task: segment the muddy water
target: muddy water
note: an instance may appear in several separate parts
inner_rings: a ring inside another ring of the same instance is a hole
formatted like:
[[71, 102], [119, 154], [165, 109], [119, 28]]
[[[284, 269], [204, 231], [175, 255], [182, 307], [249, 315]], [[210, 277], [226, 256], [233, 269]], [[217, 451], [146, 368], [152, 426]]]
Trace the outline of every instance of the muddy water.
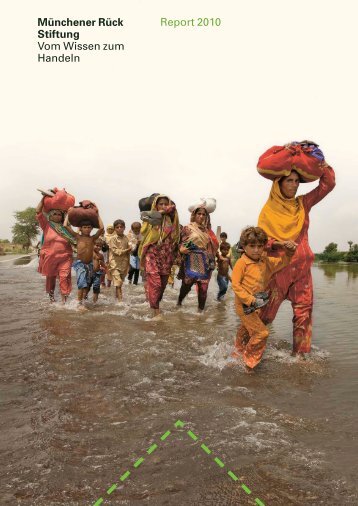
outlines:
[[[242, 364], [234, 365], [229, 356], [237, 320], [234, 313], [232, 293], [219, 305], [214, 300], [216, 287], [213, 281], [205, 316], [196, 315], [194, 294], [189, 297], [181, 310], [175, 308], [178, 287], [167, 289], [163, 306], [165, 321], [150, 322], [142, 287], [126, 286], [126, 302], [120, 306], [114, 304], [112, 290], [104, 290], [97, 306], [82, 314], [76, 313], [74, 301], [64, 308], [56, 304], [50, 307], [43, 293], [43, 280], [36, 272], [36, 259], [17, 261], [0, 259], [1, 320], [0, 349], [1, 371], [0, 425], [1, 433], [0, 453], [1, 505], [163, 505], [256, 505], [258, 499], [267, 505], [353, 505], [358, 503], [357, 476], [357, 402], [358, 266], [313, 267], [315, 289], [314, 330], [314, 351], [305, 363], [290, 357], [291, 313], [289, 305], [284, 305], [273, 327], [265, 359], [255, 375], [246, 375]], [[184, 429], [173, 425], [178, 419], [184, 422]], [[154, 443], [158, 446], [150, 455], [146, 452]], [[196, 441], [186, 433], [189, 429], [197, 437]], [[203, 442], [212, 453], [207, 454], [202, 447]], [[235, 482], [228, 471], [239, 479]], [[113, 484], [118, 487], [108, 494]]]

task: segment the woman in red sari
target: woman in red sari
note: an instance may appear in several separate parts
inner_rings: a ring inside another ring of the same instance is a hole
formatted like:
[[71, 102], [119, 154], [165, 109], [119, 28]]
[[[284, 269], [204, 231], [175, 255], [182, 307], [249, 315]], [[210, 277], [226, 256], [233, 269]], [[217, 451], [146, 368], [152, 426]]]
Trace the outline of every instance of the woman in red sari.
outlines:
[[309, 213], [312, 207], [322, 200], [335, 187], [335, 175], [333, 169], [325, 163], [318, 187], [303, 196], [295, 197], [300, 183], [300, 175], [294, 169], [289, 176], [276, 179], [273, 183], [269, 198], [259, 215], [258, 226], [264, 229], [269, 238], [268, 254], [274, 256], [279, 254], [278, 250], [283, 244], [287, 245], [292, 241], [297, 244], [297, 248], [290, 264], [274, 275], [268, 286], [270, 293], [270, 301], [261, 311], [261, 318], [265, 325], [273, 321], [282, 302], [287, 299], [291, 302], [293, 313], [293, 354], [300, 354], [309, 353], [311, 348], [312, 324], [313, 290], [311, 271], [314, 255], [310, 248], [308, 239], [309, 219]]
[[54, 294], [56, 283], [56, 278], [59, 277], [59, 285], [62, 302], [65, 303], [67, 298], [70, 293], [72, 288], [71, 279], [71, 271], [73, 251], [71, 245], [75, 246], [75, 241], [66, 230], [63, 226], [64, 216], [64, 211], [54, 209], [47, 213], [43, 212], [44, 197], [38, 205], [36, 209], [36, 217], [43, 231], [43, 243], [40, 250], [38, 271], [46, 277], [46, 291], [49, 295], [50, 301], [54, 302]]
[[142, 218], [144, 222], [141, 229], [142, 240], [139, 246], [138, 253], [140, 260], [140, 266], [145, 275], [145, 287], [147, 299], [153, 312], [153, 318], [157, 319], [160, 318], [160, 310], [159, 306], [163, 296], [177, 251], [179, 239], [179, 220], [175, 205], [167, 195], [158, 194], [153, 201], [151, 211], [147, 213], [147, 218]]

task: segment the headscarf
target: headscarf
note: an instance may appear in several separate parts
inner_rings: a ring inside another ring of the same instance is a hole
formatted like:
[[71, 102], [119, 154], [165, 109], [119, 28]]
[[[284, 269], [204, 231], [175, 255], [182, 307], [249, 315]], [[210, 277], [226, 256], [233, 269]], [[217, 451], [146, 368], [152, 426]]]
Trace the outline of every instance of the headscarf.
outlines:
[[279, 184], [280, 178], [276, 178], [273, 182], [270, 195], [259, 216], [258, 222], [258, 226], [265, 230], [269, 238], [273, 238], [280, 241], [289, 240], [296, 240], [302, 229], [305, 218], [305, 212], [302, 200], [302, 196], [291, 198], [287, 198], [282, 195]]
[[[219, 243], [215, 235], [211, 229], [211, 224], [210, 215], [204, 206], [200, 206], [191, 212], [190, 223], [185, 227], [189, 234], [187, 240], [193, 242], [198, 248], [203, 249], [210, 249], [215, 254], [218, 248]], [[196, 212], [200, 209], [204, 209], [206, 212], [206, 217], [204, 222], [200, 225], [195, 222], [195, 218]]]
[[57, 223], [52, 221], [51, 219], [54, 212], [56, 212], [60, 211], [63, 219], [64, 217], [65, 212], [61, 210], [57, 209], [53, 209], [47, 213], [43, 213], [48, 221], [50, 227], [57, 233], [62, 237], [68, 241], [74, 249], [76, 249], [77, 243], [76, 239], [75, 238], [63, 225], [63, 223]]
[[[114, 229], [113, 224], [109, 224], [108, 226], [107, 224], [105, 235], [104, 233], [104, 237], [107, 244], [109, 240], [112, 237], [115, 232]], [[113, 229], [113, 232], [110, 233], [108, 230], [109, 229]]]
[[163, 198], [168, 199], [170, 208], [163, 216], [161, 225], [155, 226], [149, 224], [148, 222], [144, 222], [141, 229], [142, 240], [139, 247], [138, 254], [142, 261], [149, 246], [153, 244], [161, 244], [170, 234], [174, 244], [178, 244], [180, 235], [178, 214], [175, 206], [167, 195], [159, 194], [154, 199], [150, 210], [156, 210], [157, 201]]

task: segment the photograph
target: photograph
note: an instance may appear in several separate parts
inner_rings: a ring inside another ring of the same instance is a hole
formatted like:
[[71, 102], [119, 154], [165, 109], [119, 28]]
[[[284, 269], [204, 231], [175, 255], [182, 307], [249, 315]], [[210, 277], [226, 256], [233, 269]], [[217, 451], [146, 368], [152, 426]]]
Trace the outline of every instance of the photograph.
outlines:
[[354, 1], [214, 0], [75, 0], [21, 0], [0, 6], [3, 27], [1, 31], [2, 74], [0, 156], [2, 183], [0, 187], [0, 506], [354, 506], [358, 504], [358, 368], [358, 151], [355, 136], [358, 113], [357, 27], [358, 4]]

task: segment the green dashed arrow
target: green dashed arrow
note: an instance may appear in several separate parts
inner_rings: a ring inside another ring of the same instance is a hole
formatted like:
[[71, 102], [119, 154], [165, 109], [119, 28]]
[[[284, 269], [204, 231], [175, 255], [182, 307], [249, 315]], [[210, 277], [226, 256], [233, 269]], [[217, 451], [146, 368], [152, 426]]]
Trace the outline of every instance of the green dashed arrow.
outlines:
[[[225, 468], [225, 465], [220, 458], [216, 457], [212, 460], [222, 469]], [[159, 446], [155, 443], [147, 449], [146, 453], [149, 455], [153, 453]], [[190, 430], [188, 430], [187, 434], [194, 442], [198, 441], [199, 437]], [[203, 443], [199, 446], [207, 455], [211, 455], [212, 451]], [[120, 476], [119, 480], [123, 482], [130, 476], [131, 472], [128, 470]], [[138, 458], [133, 465], [135, 469], [139, 467], [145, 459], [143, 457]], [[240, 479], [230, 470], [228, 470], [227, 473], [230, 478], [235, 482]], [[107, 495], [111, 494], [118, 488], [118, 484], [114, 483], [107, 491]], [[178, 419], [174, 424], [175, 428], [184, 428], [185, 423]], [[161, 441], [165, 441], [172, 433], [169, 429], [160, 438]], [[244, 484], [242, 482], [241, 487], [246, 494], [251, 495], [252, 491]], [[258, 498], [255, 498], [254, 501], [256, 505], [261, 506], [265, 506], [265, 503]], [[101, 497], [92, 505], [95, 506], [100, 506], [103, 502], [105, 498]]]

